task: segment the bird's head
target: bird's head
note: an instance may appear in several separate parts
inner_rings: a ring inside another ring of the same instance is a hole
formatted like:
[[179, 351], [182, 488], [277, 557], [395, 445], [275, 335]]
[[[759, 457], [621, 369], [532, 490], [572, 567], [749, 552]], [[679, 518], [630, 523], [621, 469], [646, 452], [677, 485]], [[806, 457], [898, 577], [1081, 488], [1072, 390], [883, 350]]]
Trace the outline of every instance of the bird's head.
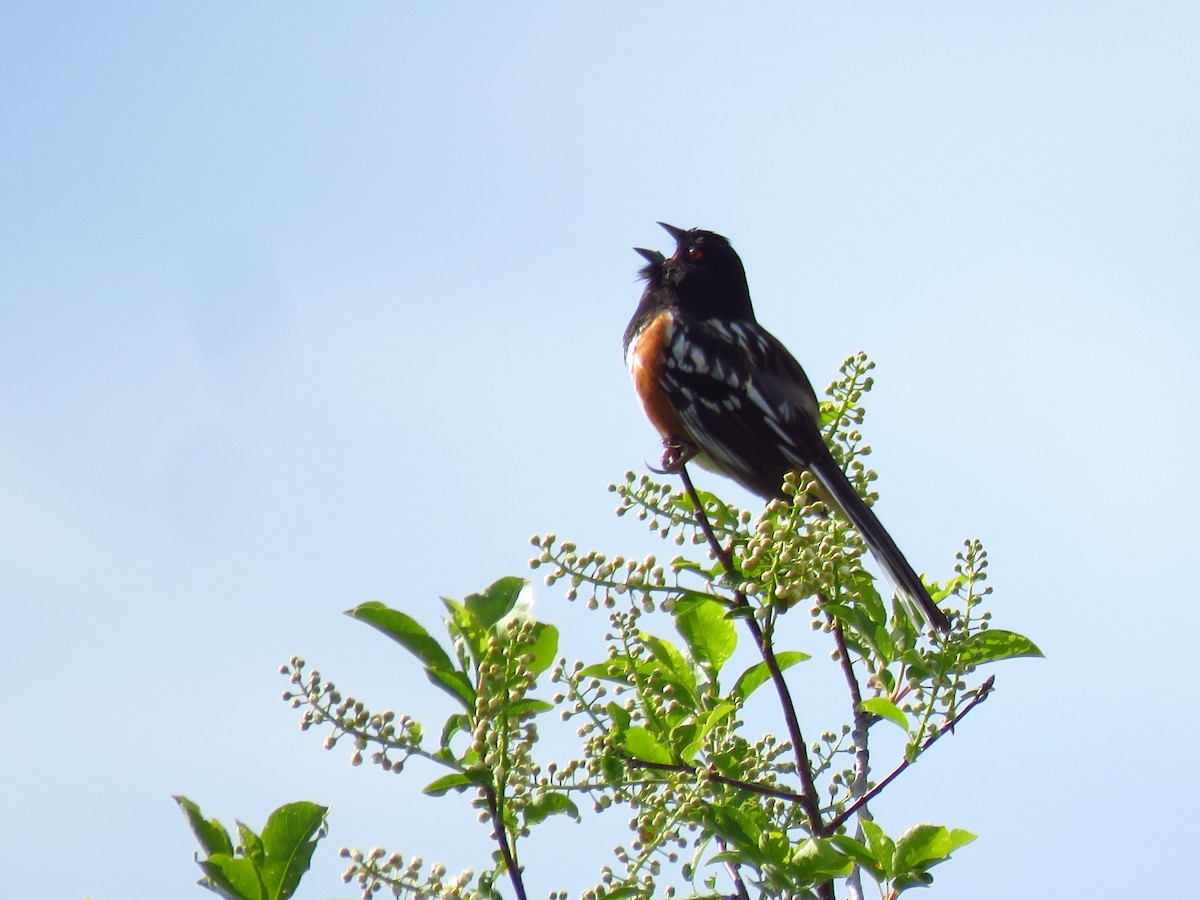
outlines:
[[700, 229], [682, 229], [660, 222], [661, 226], [674, 238], [676, 245], [673, 255], [668, 258], [658, 251], [635, 248], [649, 263], [640, 271], [652, 290], [663, 289], [671, 291], [680, 306], [697, 315], [713, 315], [729, 319], [754, 318], [744, 268], [740, 259], [726, 238], [713, 232]]

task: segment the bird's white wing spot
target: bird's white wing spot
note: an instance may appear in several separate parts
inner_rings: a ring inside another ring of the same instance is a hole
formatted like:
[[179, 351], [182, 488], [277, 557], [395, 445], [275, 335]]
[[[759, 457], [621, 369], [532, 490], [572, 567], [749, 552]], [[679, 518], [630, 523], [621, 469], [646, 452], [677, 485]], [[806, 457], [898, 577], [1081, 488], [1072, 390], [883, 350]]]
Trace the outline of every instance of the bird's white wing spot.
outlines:
[[772, 429], [782, 440], [786, 444], [790, 447], [794, 447], [794, 440], [792, 434], [779, 422], [772, 416], [767, 416], [764, 420], [768, 427]]
[[777, 412], [775, 408], [762, 393], [756, 384], [752, 381], [748, 381], [745, 386], [745, 392], [755, 404], [767, 413], [767, 418], [772, 419], [776, 416]]

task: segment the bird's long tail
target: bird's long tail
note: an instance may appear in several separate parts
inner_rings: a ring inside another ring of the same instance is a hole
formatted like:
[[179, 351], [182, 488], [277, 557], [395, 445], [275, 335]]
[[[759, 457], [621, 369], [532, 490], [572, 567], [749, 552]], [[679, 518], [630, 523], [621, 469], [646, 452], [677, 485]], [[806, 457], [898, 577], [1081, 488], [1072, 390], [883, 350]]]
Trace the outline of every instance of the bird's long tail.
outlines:
[[831, 455], [827, 455], [809, 465], [813, 474], [865, 540], [896, 593], [908, 608], [942, 632], [948, 631], [950, 626], [948, 618], [934, 603], [914, 570], [872, 510], [861, 497]]

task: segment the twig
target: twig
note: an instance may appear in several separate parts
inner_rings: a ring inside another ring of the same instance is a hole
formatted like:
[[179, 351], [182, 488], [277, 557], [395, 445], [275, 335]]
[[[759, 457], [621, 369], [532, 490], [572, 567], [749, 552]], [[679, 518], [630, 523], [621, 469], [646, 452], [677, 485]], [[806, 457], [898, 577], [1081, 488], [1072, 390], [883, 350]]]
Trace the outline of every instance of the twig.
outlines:
[[[945, 733], [953, 730], [962, 719], [975, 707], [984, 701], [994, 688], [994, 676], [990, 676], [976, 691], [974, 697], [948, 722], [921, 744], [919, 753], [926, 751]], [[830, 832], [835, 831], [862, 807], [875, 797], [912, 764], [912, 760], [907, 758], [882, 781], [853, 803], [844, 811], [829, 823]]]
[[712, 550], [731, 578], [736, 576], [736, 568], [732, 546], [723, 548], [704, 510], [704, 506], [685, 466], [683, 464], [678, 470], [689, 498], [693, 505], [695, 517], [700, 527], [705, 535]]
[[[804, 799], [802, 795], [785, 789], [771, 787], [728, 777], [715, 772], [710, 769], [707, 775], [708, 780], [720, 784], [763, 796], [784, 800], [795, 803], [802, 803]], [[684, 764], [661, 763], [644, 760], [622, 753], [621, 758], [634, 767], [660, 771], [683, 773], [697, 773], [697, 767]]]
[[[736, 896], [742, 900], [750, 900], [749, 893], [740, 873], [740, 867], [737, 863], [727, 861], [725, 864], [726, 870], [734, 884], [736, 892]], [[723, 853], [727, 850], [727, 844], [723, 838], [717, 837], [717, 843]]]
[[[754, 638], [778, 695], [796, 760], [797, 774], [801, 783], [800, 803], [808, 819], [810, 830], [815, 837], [823, 837], [833, 832], [822, 819], [819, 793], [815, 783], [807, 746], [803, 738], [793, 700], [770, 641], [766, 639], [758, 621], [751, 615], [744, 619]], [[722, 562], [731, 581], [736, 585], [740, 579], [731, 548], [723, 548], [708, 521], [703, 505], [684, 464], [680, 464], [678, 470], [687, 493], [694, 507], [696, 517], [716, 557]], [[822, 900], [834, 900], [832, 880], [816, 885], [816, 889]], [[734, 608], [749, 608], [749, 603], [742, 590], [734, 588]]]
[[[845, 640], [843, 625], [837, 617], [826, 612], [832, 630], [840, 664], [846, 681], [852, 702], [853, 720], [852, 742], [855, 749], [854, 779], [850, 786], [852, 799], [862, 796], [868, 791], [870, 763], [869, 746], [869, 729], [871, 717], [861, 709], [862, 697], [861, 689], [856, 677]], [[862, 900], [861, 867], [856, 864], [847, 878], [846, 884], [848, 900]], [[863, 805], [862, 812], [863, 818], [871, 818], [869, 809]]]
[[[861, 689], [856, 677], [845, 640], [843, 627], [840, 620], [827, 612], [826, 614], [830, 622], [840, 663], [851, 697], [854, 721], [852, 739], [855, 749], [854, 781], [851, 786], [851, 796], [856, 799], [866, 793], [869, 775], [869, 728], [872, 717], [861, 709], [862, 699]], [[869, 812], [864, 809], [864, 814], [869, 818]]]
[[515, 893], [518, 900], [527, 900], [521, 871], [517, 865], [499, 809], [498, 799], [494, 787], [486, 783], [483, 788], [487, 801], [492, 820], [496, 840], [499, 845]]
[[[801, 803], [809, 819], [810, 827], [815, 836], [823, 836], [825, 832], [821, 817], [819, 795], [812, 774], [812, 769], [790, 692], [776, 658], [772, 644], [765, 639], [759, 622], [752, 615], [745, 618], [766, 665], [780, 699], [790, 738], [796, 755], [797, 773], [802, 785]], [[685, 488], [694, 506], [696, 517], [708, 539], [713, 551], [725, 566], [728, 575], [735, 585], [740, 578], [731, 549], [724, 549], [717, 540], [705, 513], [703, 505], [685, 466], [681, 466], [679, 472]], [[740, 589], [735, 589], [734, 608], [747, 608], [750, 604]]]

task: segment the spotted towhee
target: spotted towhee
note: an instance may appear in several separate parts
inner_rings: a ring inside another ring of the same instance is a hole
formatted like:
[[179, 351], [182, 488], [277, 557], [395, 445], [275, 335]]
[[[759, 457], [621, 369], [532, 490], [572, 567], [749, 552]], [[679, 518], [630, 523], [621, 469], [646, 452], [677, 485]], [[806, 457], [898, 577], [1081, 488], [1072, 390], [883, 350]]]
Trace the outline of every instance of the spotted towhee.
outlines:
[[939, 630], [948, 630], [949, 623], [878, 518], [859, 495], [823, 442], [817, 396], [803, 369], [783, 345], [756, 322], [742, 262], [725, 237], [700, 229], [684, 230], [660, 223], [676, 241], [676, 250], [669, 259], [657, 251], [637, 249], [649, 264], [641, 272], [648, 284], [624, 336], [625, 358], [644, 412], [663, 438], [665, 463], [669, 469], [691, 459], [730, 478], [764, 498], [785, 498], [782, 487], [786, 473], [807, 469], [864, 538], [898, 594]]

